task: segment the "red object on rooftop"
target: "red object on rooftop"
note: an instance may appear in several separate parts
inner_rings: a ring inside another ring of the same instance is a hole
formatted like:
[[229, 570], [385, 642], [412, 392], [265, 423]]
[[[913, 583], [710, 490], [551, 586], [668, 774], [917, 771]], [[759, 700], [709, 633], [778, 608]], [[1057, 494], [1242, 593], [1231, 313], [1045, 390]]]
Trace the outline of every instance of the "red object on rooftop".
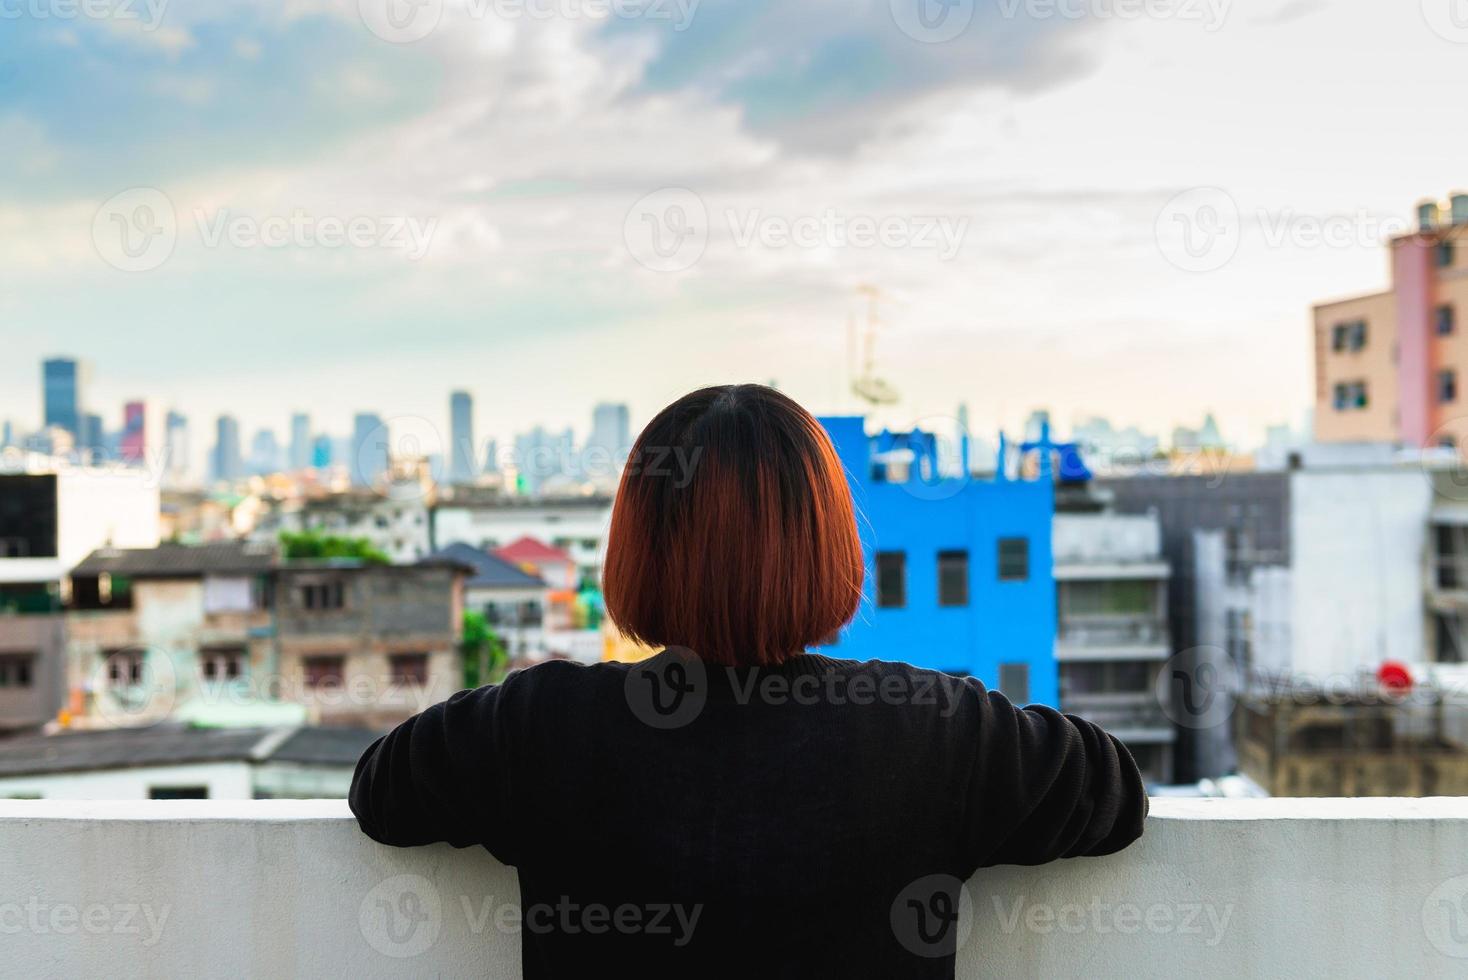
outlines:
[[1387, 661], [1382, 664], [1378, 670], [1377, 677], [1380, 684], [1388, 690], [1405, 692], [1411, 689], [1413, 685], [1413, 679], [1407, 667], [1399, 662]]
[[574, 560], [563, 550], [547, 545], [531, 536], [525, 536], [501, 548], [495, 550], [494, 554], [507, 561], [518, 563], [540, 563], [554, 561], [570, 563]]

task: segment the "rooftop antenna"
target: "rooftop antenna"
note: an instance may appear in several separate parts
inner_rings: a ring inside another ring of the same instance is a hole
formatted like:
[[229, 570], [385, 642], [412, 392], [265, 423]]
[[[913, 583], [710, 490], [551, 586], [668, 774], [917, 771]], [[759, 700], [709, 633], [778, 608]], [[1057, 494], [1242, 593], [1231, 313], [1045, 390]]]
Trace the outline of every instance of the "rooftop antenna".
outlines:
[[866, 300], [865, 330], [859, 333], [854, 316], [849, 321], [849, 351], [852, 369], [856, 370], [857, 346], [861, 347], [860, 367], [851, 384], [852, 393], [872, 407], [895, 404], [900, 398], [898, 391], [888, 382], [875, 375], [875, 333], [882, 323], [878, 307], [882, 294], [878, 287], [866, 283], [857, 288], [857, 294]]

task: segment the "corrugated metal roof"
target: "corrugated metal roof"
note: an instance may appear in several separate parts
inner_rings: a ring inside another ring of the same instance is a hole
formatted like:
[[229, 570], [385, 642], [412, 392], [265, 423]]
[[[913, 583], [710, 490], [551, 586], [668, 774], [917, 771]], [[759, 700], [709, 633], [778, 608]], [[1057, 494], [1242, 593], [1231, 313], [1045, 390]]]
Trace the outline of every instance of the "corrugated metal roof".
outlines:
[[385, 732], [379, 730], [350, 727], [302, 727], [280, 743], [268, 757], [272, 761], [327, 765], [354, 765], [368, 747]]
[[165, 544], [149, 549], [120, 549], [104, 548], [93, 551], [71, 572], [73, 576], [91, 576], [105, 573], [134, 577], [192, 577], [207, 574], [248, 574], [268, 571], [278, 563], [279, 547], [273, 542], [228, 541], [197, 545]]
[[0, 776], [11, 776], [93, 770], [103, 770], [189, 763], [249, 760], [252, 748], [272, 730], [259, 728], [223, 729], [193, 728], [177, 725], [159, 725], [140, 728], [64, 732], [53, 735], [29, 735], [0, 740]]
[[382, 731], [352, 727], [246, 728], [208, 728], [169, 723], [147, 727], [63, 732], [51, 735], [28, 735], [0, 739], [0, 777], [34, 775], [215, 762], [250, 762], [279, 761], [306, 764], [352, 766]]

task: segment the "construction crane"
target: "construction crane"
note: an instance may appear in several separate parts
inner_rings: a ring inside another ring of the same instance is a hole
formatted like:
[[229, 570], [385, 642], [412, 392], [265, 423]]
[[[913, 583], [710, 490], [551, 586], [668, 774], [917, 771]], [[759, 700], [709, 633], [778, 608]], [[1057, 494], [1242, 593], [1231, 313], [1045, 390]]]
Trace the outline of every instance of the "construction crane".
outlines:
[[895, 404], [900, 398], [899, 392], [888, 382], [875, 375], [875, 345], [876, 333], [881, 324], [879, 305], [882, 295], [881, 290], [874, 285], [864, 284], [857, 288], [857, 295], [866, 300], [865, 330], [859, 330], [856, 315], [850, 316], [848, 322], [848, 347], [849, 371], [852, 377], [851, 390], [858, 397], [872, 407]]

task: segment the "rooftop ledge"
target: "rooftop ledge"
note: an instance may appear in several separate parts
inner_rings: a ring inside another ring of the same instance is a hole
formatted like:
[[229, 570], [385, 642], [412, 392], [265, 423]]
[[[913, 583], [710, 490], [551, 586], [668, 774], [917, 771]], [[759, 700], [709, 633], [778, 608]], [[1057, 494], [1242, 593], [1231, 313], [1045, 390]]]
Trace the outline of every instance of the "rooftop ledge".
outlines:
[[[0, 801], [0, 927], [7, 971], [19, 975], [198, 976], [519, 976], [520, 930], [516, 874], [481, 851], [456, 852], [446, 846], [396, 851], [361, 837], [342, 801], [176, 802]], [[959, 976], [1223, 977], [1332, 975], [1445, 977], [1468, 975], [1468, 798], [1432, 799], [1155, 800], [1145, 838], [1120, 855], [982, 872], [967, 884], [967, 912], [959, 918]]]

